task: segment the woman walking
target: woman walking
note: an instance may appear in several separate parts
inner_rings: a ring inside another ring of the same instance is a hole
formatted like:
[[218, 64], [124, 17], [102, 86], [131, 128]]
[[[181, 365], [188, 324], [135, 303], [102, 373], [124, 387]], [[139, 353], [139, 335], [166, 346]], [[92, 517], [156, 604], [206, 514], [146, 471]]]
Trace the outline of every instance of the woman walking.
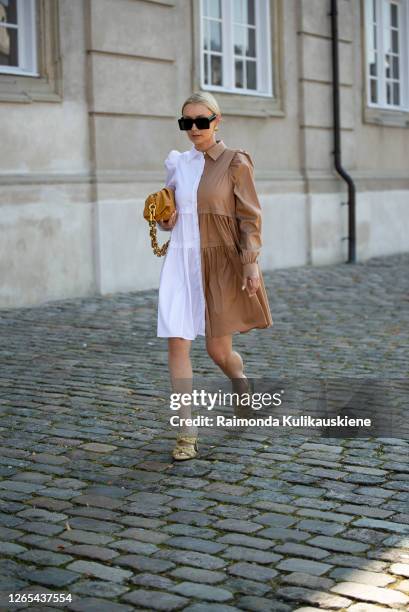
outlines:
[[[169, 246], [160, 274], [158, 305], [157, 337], [168, 337], [168, 362], [173, 392], [177, 391], [191, 393], [191, 389], [182, 388], [193, 376], [190, 355], [191, 342], [199, 335], [205, 336], [207, 353], [225, 375], [234, 381], [242, 382], [247, 391], [249, 387], [241, 355], [232, 348], [232, 334], [249, 332], [252, 328], [270, 328], [273, 323], [258, 258], [261, 247], [261, 208], [254, 184], [252, 159], [246, 151], [230, 149], [214, 135], [221, 120], [221, 112], [215, 97], [206, 91], [191, 95], [183, 104], [178, 128], [185, 131], [193, 146], [185, 152], [171, 150], [165, 161], [167, 172], [166, 186], [175, 190], [176, 211], [168, 221], [159, 224], [162, 230], [171, 230]], [[195, 457], [197, 453], [197, 427], [183, 427], [178, 435], [173, 453], [174, 460], [183, 460]], [[190, 416], [189, 406], [183, 416]]]

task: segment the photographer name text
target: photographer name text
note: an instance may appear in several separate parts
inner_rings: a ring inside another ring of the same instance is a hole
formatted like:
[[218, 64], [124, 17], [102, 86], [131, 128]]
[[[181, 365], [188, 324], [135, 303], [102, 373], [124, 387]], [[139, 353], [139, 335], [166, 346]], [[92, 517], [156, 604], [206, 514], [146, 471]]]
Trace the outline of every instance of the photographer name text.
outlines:
[[240, 427], [244, 425], [246, 426], [279, 427], [370, 427], [372, 423], [370, 418], [356, 418], [345, 416], [340, 416], [325, 418], [316, 418], [309, 415], [289, 416], [274, 417], [270, 415], [266, 417], [245, 418], [241, 418], [234, 416], [227, 417], [222, 415], [212, 416], [199, 415], [192, 418], [184, 418], [177, 415], [170, 416], [170, 424], [175, 427], [187, 426], [206, 427], [222, 426], [232, 427], [236, 426]]

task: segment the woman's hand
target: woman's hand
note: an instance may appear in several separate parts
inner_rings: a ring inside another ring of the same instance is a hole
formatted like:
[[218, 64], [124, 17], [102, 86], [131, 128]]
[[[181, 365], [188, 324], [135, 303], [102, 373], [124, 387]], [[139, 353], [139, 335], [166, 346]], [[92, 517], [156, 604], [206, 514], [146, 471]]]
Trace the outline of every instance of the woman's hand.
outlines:
[[157, 223], [161, 229], [165, 230], [166, 231], [170, 231], [174, 226], [177, 220], [178, 212], [179, 211], [175, 210], [167, 221], [158, 221]]
[[244, 264], [243, 267], [242, 290], [247, 290], [249, 297], [255, 295], [260, 286], [260, 281], [257, 263], [251, 263], [247, 264]]

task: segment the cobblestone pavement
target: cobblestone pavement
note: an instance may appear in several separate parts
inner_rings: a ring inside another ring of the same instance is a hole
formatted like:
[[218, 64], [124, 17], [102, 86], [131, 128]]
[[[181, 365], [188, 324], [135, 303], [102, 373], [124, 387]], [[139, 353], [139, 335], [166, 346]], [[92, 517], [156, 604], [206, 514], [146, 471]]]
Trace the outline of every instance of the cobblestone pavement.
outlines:
[[[137, 609], [228, 612], [238, 610], [285, 612], [325, 609], [353, 612], [408, 609], [409, 600], [409, 437], [328, 438], [275, 434], [228, 433], [216, 441], [210, 434], [202, 438], [198, 460], [176, 465], [169, 460], [174, 438], [162, 392], [167, 390], [167, 341], [156, 337], [156, 290], [109, 296], [51, 302], [40, 307], [1, 310], [0, 431], [0, 571], [1, 609], [45, 610], [44, 602], [8, 604], [8, 593], [72, 595], [72, 602], [50, 603], [48, 609], [124, 612]], [[323, 267], [301, 267], [264, 273], [275, 326], [267, 330], [255, 330], [235, 338], [235, 348], [243, 355], [249, 376], [286, 375], [370, 376], [407, 380], [409, 365], [409, 254], [375, 259], [355, 265], [342, 264]], [[205, 351], [203, 336], [191, 344], [194, 372], [208, 376], [220, 373]]]

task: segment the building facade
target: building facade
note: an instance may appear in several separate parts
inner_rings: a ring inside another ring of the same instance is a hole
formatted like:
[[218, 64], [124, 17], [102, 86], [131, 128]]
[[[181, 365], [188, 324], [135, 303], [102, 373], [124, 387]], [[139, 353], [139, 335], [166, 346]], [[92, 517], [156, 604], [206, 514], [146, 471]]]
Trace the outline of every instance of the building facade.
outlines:
[[[147, 224], [142, 215], [146, 195], [164, 186], [164, 160], [170, 149], [186, 150], [192, 145], [177, 124], [182, 102], [193, 91], [208, 89], [216, 96], [223, 114], [218, 136], [230, 147], [247, 149], [255, 163], [255, 179], [263, 211], [263, 246], [259, 260], [263, 270], [307, 264], [324, 265], [347, 260], [347, 191], [345, 183], [334, 169], [333, 96], [331, 53], [330, 0], [0, 0], [0, 112], [1, 116], [0, 195], [0, 308], [34, 305], [57, 299], [157, 287], [162, 260], [152, 254]], [[358, 261], [379, 255], [409, 251], [409, 0], [338, 0], [338, 12], [342, 163], [356, 185], [356, 249]], [[170, 236], [158, 232], [162, 242]]]

